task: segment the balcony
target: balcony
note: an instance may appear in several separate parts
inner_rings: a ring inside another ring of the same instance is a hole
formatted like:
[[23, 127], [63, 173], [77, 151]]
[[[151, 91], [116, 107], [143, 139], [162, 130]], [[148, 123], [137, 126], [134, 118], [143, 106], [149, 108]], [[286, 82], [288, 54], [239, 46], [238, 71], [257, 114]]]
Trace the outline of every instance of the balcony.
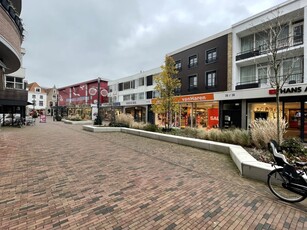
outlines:
[[18, 12], [16, 12], [14, 8], [8, 0], [0, 0], [0, 3], [4, 9], [8, 14], [14, 22], [16, 25], [21, 35], [22, 36], [23, 36], [23, 32], [24, 30], [23, 25], [19, 16], [18, 17]]
[[[249, 81], [238, 82], [235, 88], [237, 90], [254, 88], [267, 87], [271, 86], [270, 85], [270, 79], [268, 78], [262, 78], [260, 79]], [[294, 84], [303, 83], [304, 81], [303, 76], [305, 75], [302, 73], [298, 73], [294, 74], [289, 75], [291, 76], [285, 75], [279, 76], [281, 82], [285, 81], [285, 84]]]
[[[248, 58], [255, 57], [260, 55], [265, 54], [270, 52], [270, 50], [277, 50], [277, 51], [292, 47], [294, 47], [303, 44], [303, 34], [299, 34], [301, 35], [292, 36], [278, 40], [276, 45], [273, 43], [260, 45], [257, 47], [253, 49], [238, 53], [236, 56], [236, 61], [243, 60]], [[269, 46], [270, 44], [271, 48]]]

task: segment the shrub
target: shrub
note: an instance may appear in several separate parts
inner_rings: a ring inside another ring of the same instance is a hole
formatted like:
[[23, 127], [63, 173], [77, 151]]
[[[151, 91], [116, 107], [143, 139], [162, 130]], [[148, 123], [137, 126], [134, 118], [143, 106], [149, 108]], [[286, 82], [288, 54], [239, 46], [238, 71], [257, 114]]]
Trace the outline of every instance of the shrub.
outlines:
[[124, 124], [125, 126], [123, 127], [131, 127], [131, 126], [134, 121], [134, 119], [132, 115], [128, 114], [120, 113], [122, 114], [117, 115], [115, 119], [115, 123], [116, 123]]
[[113, 122], [109, 123], [109, 126], [112, 127], [124, 127], [129, 128], [129, 126], [127, 124], [114, 122], [112, 123]]
[[133, 121], [130, 125], [131, 128], [140, 129], [144, 129], [144, 128], [146, 125], [146, 123], [142, 122], [137, 122]]
[[75, 115], [71, 115], [67, 117], [68, 120], [75, 121], [80, 121], [83, 119], [77, 114]]
[[[252, 144], [254, 144], [257, 148], [262, 149], [266, 149], [268, 144], [271, 139], [277, 140], [278, 139], [277, 130], [277, 123], [276, 119], [266, 119], [268, 120], [262, 119], [257, 119], [251, 123], [250, 127]], [[280, 119], [280, 129], [282, 136], [285, 134], [286, 130], [286, 126], [287, 124], [284, 119]], [[283, 141], [282, 139], [281, 142]]]
[[198, 130], [194, 128], [187, 127], [187, 128], [182, 129], [177, 133], [181, 136], [189, 137], [193, 138], [197, 138], [198, 136]]
[[145, 131], [158, 132], [159, 130], [158, 126], [153, 124], [146, 124], [143, 128]]
[[290, 157], [295, 156], [299, 156], [303, 154], [303, 155], [305, 154], [304, 150], [304, 146], [302, 142], [299, 138], [293, 137], [284, 140], [281, 145], [282, 149], [286, 151], [287, 155]]

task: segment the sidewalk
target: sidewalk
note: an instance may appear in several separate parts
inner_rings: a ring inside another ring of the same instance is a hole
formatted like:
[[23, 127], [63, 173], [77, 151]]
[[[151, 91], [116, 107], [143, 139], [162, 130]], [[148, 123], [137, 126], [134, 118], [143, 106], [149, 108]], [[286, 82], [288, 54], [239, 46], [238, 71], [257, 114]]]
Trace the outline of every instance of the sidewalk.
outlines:
[[0, 133], [0, 229], [131, 229], [307, 229], [307, 203], [287, 204], [274, 197], [265, 184], [241, 178], [229, 156], [120, 133], [92, 133], [83, 131], [79, 125], [69, 125], [62, 122], [54, 122], [48, 116], [47, 123], [41, 123], [37, 120], [36, 125], [23, 128], [2, 127]]

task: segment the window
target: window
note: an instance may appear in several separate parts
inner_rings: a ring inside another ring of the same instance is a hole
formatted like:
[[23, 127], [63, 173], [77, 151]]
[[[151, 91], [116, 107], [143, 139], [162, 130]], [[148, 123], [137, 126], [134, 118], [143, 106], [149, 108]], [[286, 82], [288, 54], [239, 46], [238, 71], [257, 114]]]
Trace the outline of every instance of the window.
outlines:
[[182, 65], [180, 60], [179, 60], [175, 62], [175, 66], [176, 70], [180, 71], [182, 69]]
[[197, 76], [195, 75], [191, 76], [189, 78], [189, 90], [191, 90], [197, 88]]
[[206, 53], [206, 62], [208, 63], [215, 62], [217, 59], [217, 52], [216, 48], [214, 49], [208, 50]]
[[43, 95], [40, 95], [40, 99], [43, 99]]
[[132, 80], [131, 83], [131, 88], [134, 89], [135, 89], [135, 80]]
[[123, 91], [123, 83], [119, 83], [118, 86], [119, 91]]
[[49, 103], [50, 108], [51, 107], [53, 106], [53, 102], [51, 100]]
[[146, 77], [146, 80], [147, 84], [146, 85], [148, 86], [153, 85], [153, 77], [154, 76], [150, 75]]
[[293, 26], [293, 43], [294, 45], [298, 45], [303, 43], [303, 22], [299, 23], [298, 23], [294, 25]]
[[153, 91], [153, 98], [156, 98], [160, 96], [160, 93], [157, 91]]
[[131, 94], [131, 100], [136, 100], [136, 94]]
[[206, 75], [206, 83], [208, 88], [216, 87], [216, 71], [210, 71], [212, 72], [207, 72]]
[[39, 88], [35, 88], [35, 92], [40, 93], [41, 91], [41, 89]]
[[141, 94], [140, 92], [138, 96], [139, 100], [145, 99], [144, 98], [144, 93], [142, 92]]
[[280, 32], [278, 36], [278, 39], [277, 44], [278, 48], [288, 47], [290, 45], [289, 42], [289, 26], [287, 25], [283, 25]]
[[266, 66], [259, 66], [258, 68], [257, 66], [258, 81], [261, 83], [266, 84], [268, 79], [268, 67]]
[[197, 55], [192, 55], [194, 56], [189, 57], [189, 68], [197, 66]]
[[269, 42], [269, 38], [268, 33], [264, 32], [261, 32], [257, 33], [255, 38], [256, 40], [256, 49], [260, 51], [266, 51], [268, 48]]
[[152, 96], [153, 92], [152, 91], [148, 91], [147, 93], [146, 91], [146, 99], [152, 99]]
[[124, 95], [123, 97], [123, 101], [129, 101], [130, 99], [130, 95]]
[[242, 53], [251, 51], [253, 50], [254, 42], [254, 34], [241, 38], [241, 51]]
[[250, 66], [242, 67], [240, 70], [240, 82], [243, 83], [247, 84], [251, 83], [255, 83], [256, 81], [256, 74], [255, 65]]
[[44, 106], [44, 105], [43, 101], [39, 101], [39, 106]]
[[142, 77], [143, 78], [139, 78], [139, 86], [144, 86], [144, 78]]
[[126, 90], [131, 88], [130, 83], [130, 81], [126, 82], [124, 82], [123, 85], [124, 88], [122, 89]]
[[36, 97], [36, 95], [32, 95], [32, 98], [35, 99]]
[[6, 88], [17, 89], [23, 89], [23, 80], [22, 78], [7, 76], [6, 79]]

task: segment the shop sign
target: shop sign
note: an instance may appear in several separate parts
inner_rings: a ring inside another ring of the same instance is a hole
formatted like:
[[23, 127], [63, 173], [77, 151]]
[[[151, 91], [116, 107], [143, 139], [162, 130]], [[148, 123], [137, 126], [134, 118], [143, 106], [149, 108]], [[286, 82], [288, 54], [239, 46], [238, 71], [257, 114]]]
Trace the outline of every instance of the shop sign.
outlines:
[[[299, 86], [297, 87], [292, 87], [280, 89], [280, 94], [284, 94], [299, 93], [305, 92], [306, 94], [307, 90], [307, 86], [303, 88], [304, 87]], [[270, 89], [269, 92], [270, 95], [275, 95], [276, 93], [276, 89]]]
[[191, 95], [183, 96], [176, 97], [175, 101], [180, 102], [196, 102], [203, 101], [212, 100], [214, 99], [214, 95], [212, 94], [199, 94], [195, 95]]
[[211, 108], [209, 109], [208, 110], [208, 127], [210, 128], [214, 127], [218, 127], [219, 121], [219, 112], [218, 108]]

